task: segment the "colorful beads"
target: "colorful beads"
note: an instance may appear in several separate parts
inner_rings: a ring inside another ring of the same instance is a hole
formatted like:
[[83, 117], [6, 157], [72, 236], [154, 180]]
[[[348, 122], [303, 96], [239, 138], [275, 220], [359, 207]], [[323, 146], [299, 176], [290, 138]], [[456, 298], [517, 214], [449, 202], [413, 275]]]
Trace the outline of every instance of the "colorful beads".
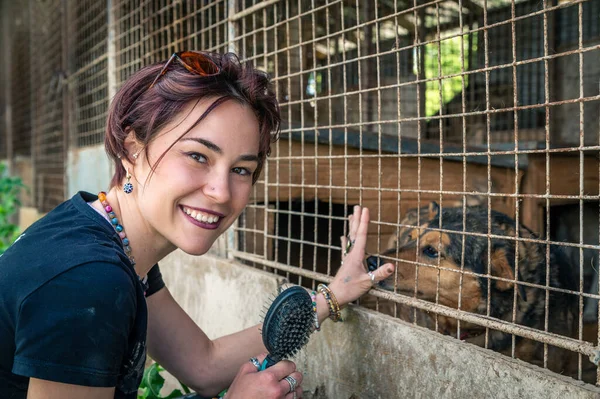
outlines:
[[[129, 259], [133, 267], [136, 263], [134, 258], [132, 255], [132, 250], [130, 246], [130, 242], [125, 233], [123, 226], [119, 224], [119, 221], [115, 213], [110, 205], [108, 204], [106, 194], [105, 192], [101, 192], [98, 194], [98, 198], [103, 206], [107, 213], [111, 223], [122, 241], [123, 247], [126, 254]], [[143, 279], [138, 276], [138, 278], [144, 288], [144, 292], [146, 292], [148, 288], [147, 277], [146, 275]]]
[[310, 295], [311, 297], [314, 315], [315, 325], [315, 329], [316, 331], [320, 331], [319, 318], [318, 320], [317, 305], [316, 299], [317, 293], [314, 291], [312, 291]]
[[341, 310], [338, 302], [333, 293], [326, 284], [319, 284], [316, 289], [323, 295], [326, 300], [328, 304], [329, 310], [329, 318], [333, 320], [334, 322], [343, 321], [341, 314]]

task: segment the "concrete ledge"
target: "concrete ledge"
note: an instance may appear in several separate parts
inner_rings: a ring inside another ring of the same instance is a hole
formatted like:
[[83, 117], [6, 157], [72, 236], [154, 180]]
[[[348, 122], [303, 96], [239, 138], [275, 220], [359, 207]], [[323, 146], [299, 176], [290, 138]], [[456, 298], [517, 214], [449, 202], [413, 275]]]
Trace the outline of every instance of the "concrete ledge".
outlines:
[[337, 324], [326, 322], [321, 332], [313, 336], [307, 350], [306, 358], [308, 367], [305, 388], [314, 393], [313, 398], [588, 398], [600, 398], [600, 389], [542, 369], [457, 340], [360, 307], [353, 306], [346, 311], [346, 322]]
[[[305, 374], [305, 398], [507, 398], [600, 398], [600, 389], [542, 369], [457, 340], [360, 307], [352, 306], [345, 311], [346, 321], [342, 323], [325, 322], [321, 331], [313, 335], [308, 346], [296, 359], [298, 368]], [[161, 262], [161, 268], [166, 282], [174, 296], [211, 338], [234, 332], [257, 323], [260, 319], [259, 314], [268, 298], [284, 280], [279, 277], [226, 260], [210, 256], [194, 258], [177, 251]]]
[[244, 266], [232, 261], [208, 255], [200, 257], [194, 257], [186, 254], [181, 251], [175, 251], [162, 261], [160, 265], [164, 280], [173, 296], [178, 302], [211, 339], [236, 332], [259, 323], [261, 311], [268, 303], [268, 299], [285, 280], [272, 274]]

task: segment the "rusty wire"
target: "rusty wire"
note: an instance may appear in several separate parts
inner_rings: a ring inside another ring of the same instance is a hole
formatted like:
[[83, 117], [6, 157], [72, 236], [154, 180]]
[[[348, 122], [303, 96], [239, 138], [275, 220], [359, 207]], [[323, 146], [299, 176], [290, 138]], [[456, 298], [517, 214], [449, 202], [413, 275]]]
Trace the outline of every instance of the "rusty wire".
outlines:
[[[408, 205], [421, 206], [436, 196], [442, 210], [458, 201], [465, 211], [468, 197], [479, 196], [490, 210], [502, 200], [512, 203], [511, 215], [519, 225], [530, 211], [528, 200], [548, 210], [558, 204], [600, 201], [600, 189], [586, 183], [590, 175], [583, 162], [598, 162], [593, 152], [600, 150], [600, 145], [583, 140], [584, 109], [600, 102], [600, 93], [584, 91], [583, 60], [600, 52], [598, 41], [583, 40], [584, 22], [581, 10], [594, 0], [536, 3], [524, 1], [480, 2], [481, 14], [469, 14], [467, 2], [459, 1], [454, 9], [454, 29], [449, 29], [447, 1], [390, 3], [384, 6], [379, 2], [310, 1], [310, 7], [293, 0], [277, 3], [249, 2], [241, 6], [238, 33], [233, 41], [241, 43], [246, 60], [280, 60], [272, 71], [285, 118], [281, 138], [268, 162], [272, 164], [254, 195], [258, 202], [250, 205], [245, 222], [237, 230], [243, 244], [233, 255], [298, 282], [330, 281], [340, 249], [333, 234], [337, 224], [345, 235], [344, 214], [335, 212], [332, 203], [340, 204], [347, 214], [353, 202], [373, 204], [372, 245], [380, 252], [386, 248], [382, 236], [402, 226], [402, 213]], [[516, 357], [516, 337], [529, 337], [544, 344], [543, 366], [548, 367], [548, 345], [566, 348], [580, 354], [579, 378], [583, 378], [581, 355], [592, 355], [594, 344], [583, 342], [582, 305], [584, 299], [599, 300], [599, 294], [583, 290], [583, 259], [580, 255], [579, 289], [575, 290], [551, 286], [549, 266], [545, 270], [545, 283], [521, 282], [517, 263], [514, 280], [491, 275], [489, 253], [487, 272], [475, 273], [461, 263], [459, 271], [438, 265], [438, 290], [441, 271], [487, 279], [545, 291], [543, 331], [530, 331], [516, 322], [517, 290], [513, 294], [512, 322], [491, 320], [488, 290], [487, 315], [466, 315], [460, 310], [444, 308], [437, 297], [433, 304], [417, 299], [418, 273], [411, 299], [404, 293], [374, 292], [372, 296], [486, 327], [486, 345], [490, 328], [512, 334], [512, 355]], [[544, 245], [546, 264], [550, 265], [550, 245], [577, 250], [600, 250], [598, 243], [583, 242], [582, 230], [577, 241], [563, 242], [552, 237], [550, 212], [545, 212], [539, 237], [509, 237], [492, 234], [490, 212], [487, 233], [466, 232], [468, 221], [463, 217], [463, 232], [442, 227], [432, 230], [465, 238], [471, 236], [515, 242], [518, 260], [520, 242]], [[561, 337], [549, 332], [549, 296], [557, 292], [579, 297], [579, 326], [576, 338]], [[553, 94], [552, 68], [570, 57], [578, 57], [580, 95], [567, 97]], [[580, 107], [580, 140], [557, 143], [553, 138], [551, 114], [562, 112], [567, 107]], [[427, 96], [437, 95], [441, 104], [445, 101], [441, 83], [453, 79], [460, 80], [457, 108], [440, 108], [437, 114], [425, 114], [422, 104]], [[573, 175], [579, 190], [565, 191], [549, 182], [554, 159], [572, 155]], [[452, 40], [477, 37], [481, 58], [465, 61], [472, 55], [466, 40], [459, 40], [459, 70], [447, 71], [442, 64], [442, 47]], [[577, 34], [557, 49], [552, 44], [556, 15], [563, 17], [572, 9], [578, 9]], [[521, 188], [529, 166], [527, 158], [540, 156], [546, 170], [536, 191]], [[392, 25], [397, 33], [408, 17], [412, 25], [408, 42], [396, 39], [391, 49], [381, 35], [383, 26]], [[501, 72], [508, 74], [508, 102], [499, 106], [493, 96], [493, 77]], [[512, 182], [500, 192], [492, 185], [500, 163], [509, 160]], [[482, 164], [487, 181], [486, 187], [473, 188], [466, 182], [472, 164]], [[435, 74], [424, 73], [425, 49], [431, 47], [437, 52]], [[450, 163], [458, 163], [462, 168], [459, 184], [446, 183]], [[483, 140], [473, 143], [470, 123], [477, 118], [483, 122]], [[305, 90], [318, 75], [325, 80], [322, 88], [310, 94]], [[433, 160], [437, 163], [436, 186], [426, 183]], [[395, 198], [396, 217], [386, 220], [383, 211]], [[409, 57], [415, 70], [410, 78], [400, 72]], [[535, 45], [523, 42], [524, 28], [538, 40]], [[268, 36], [280, 38], [272, 48], [259, 44]], [[431, 264], [402, 260], [415, 268], [432, 268]], [[536, 78], [535, 91], [523, 92], [528, 80]], [[392, 61], [395, 65], [395, 77], [382, 74]], [[391, 91], [395, 92], [395, 114], [389, 113]], [[508, 129], [498, 130], [498, 117], [509, 121]], [[496, 55], [498, 48], [507, 46], [506, 59]], [[373, 168], [373, 180], [363, 180], [367, 168]], [[326, 237], [322, 238], [318, 223], [326, 223]], [[393, 179], [383, 179], [390, 171], [390, 162], [394, 162]], [[520, 145], [522, 140], [538, 140], [535, 146]], [[323, 15], [328, 22], [321, 30], [316, 29]], [[405, 170], [414, 171], [413, 180], [407, 183]], [[328, 200], [329, 206], [322, 210], [317, 199]], [[474, 80], [481, 79], [482, 88], [471, 89]], [[501, 43], [496, 32], [509, 32]], [[530, 116], [535, 112], [542, 116], [541, 123]], [[434, 94], [427, 89], [435, 84], [438, 91]], [[414, 151], [404, 152], [405, 146], [414, 146]], [[247, 45], [259, 42], [258, 50]], [[386, 259], [400, 261], [397, 254]], [[274, 242], [271, 252], [265, 242]], [[324, 264], [323, 274], [315, 264]], [[583, 213], [578, 224], [583, 229]], [[328, 254], [321, 260], [317, 253]], [[417, 107], [407, 107], [413, 101]]]
[[[458, 235], [463, 244], [468, 236], [515, 242], [517, 261], [521, 243], [545, 245], [545, 264], [550, 265], [550, 245], [578, 252], [578, 290], [550, 286], [550, 266], [545, 269], [545, 285], [519, 280], [519, 261], [514, 280], [492, 275], [489, 252], [485, 272], [477, 273], [469, 270], [462, 257], [458, 270], [411, 261], [404, 261], [416, 270], [434, 268], [437, 272], [436, 298], [432, 303], [418, 299], [418, 274], [412, 294], [372, 290], [371, 296], [394, 303], [393, 315], [399, 316], [398, 305], [422, 310], [459, 320], [458, 337], [465, 321], [485, 327], [487, 347], [490, 329], [512, 334], [512, 354], [515, 358], [516, 337], [525, 337], [544, 343], [543, 367], [548, 367], [548, 344], [578, 352], [578, 377], [582, 379], [583, 357], [592, 354], [600, 342], [600, 333], [593, 344], [584, 340], [584, 300], [600, 300], [598, 293], [586, 291], [584, 250], [600, 252], [600, 243], [584, 241], [584, 204], [600, 202], [600, 162], [595, 154], [600, 148], [598, 115], [590, 109], [600, 103], [598, 88], [590, 89], [587, 65], [600, 51], [598, 28], [593, 28], [593, 12], [600, 9], [600, 0], [548, 1], [518, 0], [424, 1], [295, 0], [141, 1], [124, 0], [67, 2], [52, 0], [25, 2], [30, 35], [13, 42], [13, 55], [28, 67], [11, 71], [13, 78], [37, 70], [22, 88], [30, 94], [18, 98], [18, 84], [11, 88], [10, 102], [20, 111], [13, 115], [12, 132], [30, 132], [1, 139], [0, 148], [12, 160], [16, 155], [31, 156], [34, 171], [36, 207], [45, 212], [65, 199], [65, 160], [68, 148], [101, 144], [108, 102], [118, 87], [142, 66], [163, 60], [178, 49], [233, 51], [271, 74], [283, 117], [282, 135], [252, 193], [251, 203], [235, 229], [236, 243], [229, 255], [312, 288], [317, 281], [330, 281], [340, 259], [338, 236], [347, 234], [345, 220], [354, 202], [373, 206], [370, 245], [378, 253], [386, 250], [385, 238], [401, 227], [417, 227], [423, 222], [418, 212], [416, 226], [403, 224], [404, 212], [436, 199], [442, 209], [457, 206], [463, 208], [462, 231], [454, 231], [441, 224], [435, 232]], [[517, 289], [513, 294], [512, 321], [492, 319], [489, 283], [485, 314], [472, 314], [461, 310], [462, 288], [456, 310], [439, 304], [440, 272], [460, 273], [460, 288], [467, 276], [544, 290], [544, 330], [536, 331], [516, 323]], [[491, 233], [491, 212], [487, 214], [488, 232], [469, 232], [465, 212], [469, 198], [480, 197], [480, 204], [490, 210], [502, 203], [517, 225], [530, 216], [533, 208], [539, 212], [539, 237], [507, 237]], [[573, 294], [578, 300], [578, 337], [563, 337], [549, 332], [549, 298], [551, 293]], [[578, 236], [563, 242], [553, 236], [555, 206], [566, 204], [578, 207]], [[575, 184], [565, 191], [552, 180], [555, 160], [569, 157]], [[543, 169], [535, 190], [523, 187], [536, 158]], [[556, 117], [577, 119], [577, 140], [560, 133], [562, 122]], [[471, 166], [477, 164], [485, 185], [470, 185]], [[569, 62], [578, 67], [560, 82], [555, 71]], [[459, 84], [449, 100], [445, 91], [455, 80]], [[502, 190], [492, 183], [505, 173]], [[599, 168], [598, 174], [590, 173], [586, 163]], [[428, 107], [433, 98], [438, 106], [433, 112]], [[447, 69], [449, 58], [459, 67]], [[397, 252], [387, 260], [401, 261]], [[45, 55], [26, 61], [28, 54]], [[532, 147], [520, 142], [537, 141]], [[436, 317], [434, 329], [441, 331]]]

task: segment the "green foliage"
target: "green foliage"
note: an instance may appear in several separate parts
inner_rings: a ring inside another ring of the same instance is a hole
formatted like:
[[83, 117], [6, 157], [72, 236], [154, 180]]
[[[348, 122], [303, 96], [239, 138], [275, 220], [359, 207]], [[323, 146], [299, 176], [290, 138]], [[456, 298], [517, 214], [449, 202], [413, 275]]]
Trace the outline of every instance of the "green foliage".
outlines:
[[6, 172], [6, 165], [0, 163], [0, 255], [12, 244], [19, 234], [18, 227], [10, 221], [12, 217], [16, 212], [18, 208], [21, 204], [19, 200], [19, 195], [26, 187], [22, 182], [21, 178], [17, 177], [8, 176]]
[[[475, 60], [477, 52], [477, 34], [466, 34], [461, 36], [455, 36], [441, 40], [439, 43], [432, 43], [424, 46], [425, 55], [424, 70], [427, 79], [437, 79], [426, 82], [426, 115], [429, 116], [435, 115], [440, 110], [441, 106], [446, 104], [463, 91], [463, 77], [454, 75], [460, 74], [474, 67], [469, 64], [468, 56], [469, 42], [469, 36], [472, 36], [472, 59]], [[464, 76], [464, 81], [465, 89], [468, 85], [468, 76]], [[461, 40], [462, 42], [462, 57], [461, 54]]]
[[184, 392], [178, 389], [173, 390], [168, 396], [161, 396], [160, 392], [165, 382], [164, 378], [160, 373], [166, 370], [157, 363], [153, 363], [152, 365], [145, 369], [141, 384], [140, 385], [138, 391], [138, 399], [171, 399], [180, 397], [191, 392], [184, 384], [180, 382], [182, 388]]

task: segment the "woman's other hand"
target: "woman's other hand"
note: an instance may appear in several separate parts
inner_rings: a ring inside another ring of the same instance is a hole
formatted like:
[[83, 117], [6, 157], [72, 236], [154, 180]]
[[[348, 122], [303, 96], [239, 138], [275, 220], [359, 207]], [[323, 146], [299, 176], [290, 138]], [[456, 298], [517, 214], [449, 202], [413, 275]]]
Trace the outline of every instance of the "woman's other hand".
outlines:
[[364, 262], [369, 220], [370, 220], [368, 208], [363, 208], [359, 206], [354, 206], [353, 213], [349, 218], [349, 228], [347, 237], [341, 237], [341, 243], [343, 252], [342, 257], [342, 264], [334, 279], [329, 286], [341, 306], [356, 300], [370, 290], [374, 284], [387, 278], [394, 272], [394, 265], [390, 263], [385, 264], [374, 271], [372, 275], [368, 273]]
[[[257, 367], [250, 361], [243, 364], [227, 392], [224, 399], [236, 399], [240, 398], [247, 399], [298, 399], [302, 397], [302, 390], [301, 385], [303, 377], [301, 373], [297, 371], [294, 363], [287, 360], [282, 360], [271, 367], [262, 371], [258, 371]], [[285, 377], [291, 377], [291, 379], [296, 381], [295, 390], [291, 391], [291, 384]], [[267, 354], [263, 354], [257, 357], [258, 363], [262, 364]]]

